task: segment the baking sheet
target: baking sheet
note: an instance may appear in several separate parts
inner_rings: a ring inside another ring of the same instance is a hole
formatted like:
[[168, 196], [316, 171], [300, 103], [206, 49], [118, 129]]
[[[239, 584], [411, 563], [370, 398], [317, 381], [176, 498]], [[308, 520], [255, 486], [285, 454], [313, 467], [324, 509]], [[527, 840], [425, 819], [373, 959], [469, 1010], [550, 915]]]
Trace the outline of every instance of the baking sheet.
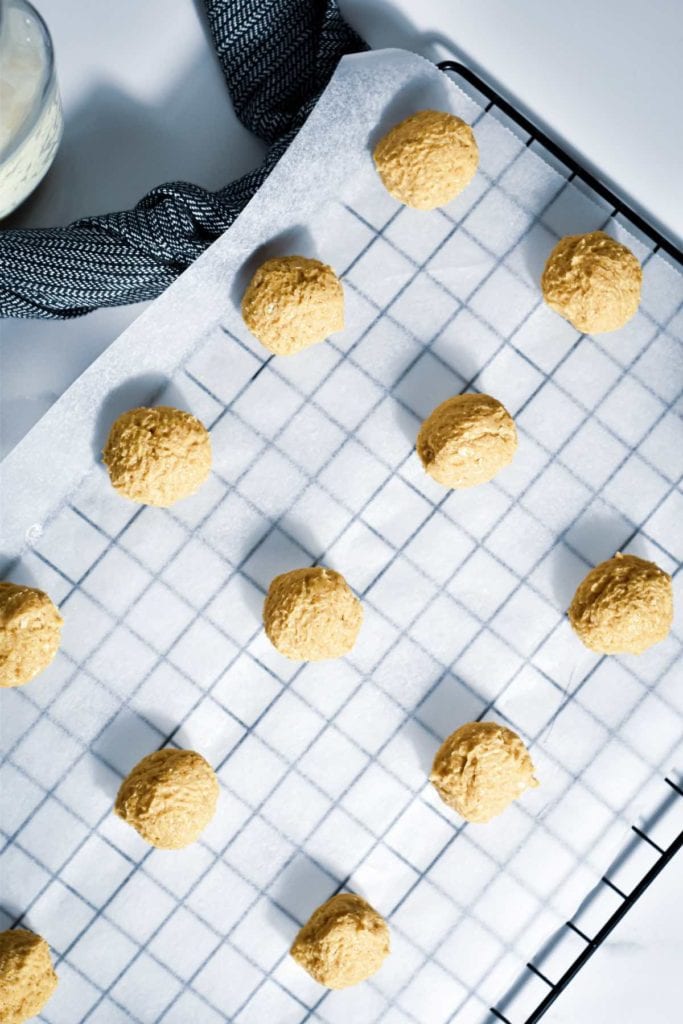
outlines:
[[[647, 815], [681, 742], [680, 616], [669, 639], [640, 658], [598, 659], [572, 637], [563, 612], [587, 567], [621, 549], [654, 559], [680, 583], [683, 284], [678, 269], [615, 221], [603, 202], [550, 164], [505, 121], [420, 58], [398, 50], [346, 57], [303, 132], [235, 225], [86, 372], [0, 467], [4, 569], [51, 592], [65, 615], [64, 645], [53, 666], [27, 688], [2, 694], [0, 929], [19, 919], [49, 939], [61, 985], [40, 1019], [51, 1022], [384, 1022], [481, 1024], [529, 958], [580, 905], [635, 821]], [[215, 471], [197, 496], [168, 511], [133, 507], [112, 493], [97, 457], [109, 423], [125, 407], [153, 400], [187, 407], [212, 428]], [[296, 251], [325, 259], [344, 277], [348, 327], [331, 341], [291, 359], [269, 359], [240, 323], [239, 298], [252, 268], [267, 255]], [[594, 339], [580, 336], [539, 301], [538, 280], [546, 254], [560, 235], [601, 227], [629, 243], [644, 264], [643, 306], [623, 331]], [[471, 186], [446, 209], [426, 214], [399, 208], [378, 184], [369, 155], [372, 143], [390, 123], [425, 105], [451, 110], [474, 124], [482, 165]], [[219, 812], [201, 842], [183, 853], [152, 851], [110, 811], [121, 778], [145, 752], [169, 744], [198, 748], [217, 768], [222, 788]], [[466, 825], [439, 803], [425, 776], [444, 735], [476, 716], [510, 723], [530, 745], [542, 785], [487, 827]], [[272, 575], [312, 561], [332, 565], [362, 594], [366, 623], [352, 656], [332, 664], [296, 666], [273, 652], [259, 627], [262, 596]], [[521, 435], [518, 457], [494, 482], [469, 492], [446, 493], [422, 473], [412, 447], [420, 421], [441, 399], [468, 388], [491, 392], [514, 414]], [[363, 894], [390, 921], [393, 955], [371, 982], [331, 994], [311, 981], [286, 955], [297, 929], [314, 907], [343, 886]]]

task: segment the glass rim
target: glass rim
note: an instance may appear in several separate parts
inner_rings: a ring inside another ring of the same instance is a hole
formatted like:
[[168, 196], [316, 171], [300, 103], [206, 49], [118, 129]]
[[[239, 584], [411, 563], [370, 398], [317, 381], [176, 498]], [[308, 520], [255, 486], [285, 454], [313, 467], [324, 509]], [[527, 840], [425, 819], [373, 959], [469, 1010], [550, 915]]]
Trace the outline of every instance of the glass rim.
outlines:
[[42, 37], [45, 55], [45, 66], [43, 70], [43, 80], [31, 107], [15, 135], [0, 153], [0, 165], [4, 163], [20, 148], [35, 126], [46, 105], [46, 101], [56, 80], [54, 48], [49, 30], [42, 16], [29, 0], [0, 0], [0, 34], [3, 27], [2, 22], [8, 10], [12, 7], [23, 9], [35, 20]]

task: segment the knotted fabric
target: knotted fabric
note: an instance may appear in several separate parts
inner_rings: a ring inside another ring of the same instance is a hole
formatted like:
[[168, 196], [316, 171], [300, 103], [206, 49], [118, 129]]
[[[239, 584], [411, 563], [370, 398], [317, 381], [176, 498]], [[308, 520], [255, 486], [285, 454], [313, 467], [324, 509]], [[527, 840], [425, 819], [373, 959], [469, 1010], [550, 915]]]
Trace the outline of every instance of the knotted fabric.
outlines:
[[79, 316], [97, 308], [154, 299], [218, 237], [232, 224], [287, 148], [309, 114], [344, 54], [363, 50], [367, 46], [344, 21], [334, 0], [204, 0], [212, 36], [237, 116], [244, 125], [270, 145], [262, 166], [214, 192], [183, 181], [154, 187], [132, 210], [81, 219], [64, 228], [0, 230], [0, 317], [63, 319]]

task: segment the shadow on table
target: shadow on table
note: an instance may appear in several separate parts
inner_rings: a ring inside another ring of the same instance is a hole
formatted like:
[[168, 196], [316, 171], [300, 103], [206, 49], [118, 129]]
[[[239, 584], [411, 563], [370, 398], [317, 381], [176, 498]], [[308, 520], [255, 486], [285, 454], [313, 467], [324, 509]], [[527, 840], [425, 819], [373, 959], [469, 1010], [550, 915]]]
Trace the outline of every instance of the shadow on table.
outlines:
[[95, 784], [111, 799], [115, 797], [123, 777], [145, 756], [168, 745], [172, 740], [182, 747], [182, 741], [177, 721], [156, 710], [145, 712], [145, 721], [138, 713], [125, 708], [110, 721], [91, 748], [89, 758]]
[[260, 522], [245, 538], [241, 554], [235, 560], [235, 564], [241, 568], [250, 563], [252, 567], [246, 571], [265, 589], [273, 577], [291, 570], [308, 566], [317, 553], [324, 549], [309, 524], [291, 516], [283, 516], [274, 522]]
[[[189, 58], [187, 67], [178, 70], [168, 92], [149, 101], [131, 95], [111, 83], [99, 80], [73, 109], [66, 107], [64, 137], [53, 165], [43, 183], [2, 226], [6, 228], [64, 225], [80, 217], [94, 216], [133, 207], [150, 190], [169, 181], [189, 181], [210, 189], [218, 189], [260, 164], [266, 146], [240, 124], [232, 112], [228, 90], [216, 75], [218, 62], [210, 42], [208, 54], [204, 48]], [[192, 127], [192, 141], [189, 145], [183, 125]]]
[[[324, 863], [318, 864], [305, 854], [298, 851], [285, 867], [274, 885], [268, 892], [275, 904], [283, 906], [290, 917], [294, 917], [299, 925], [303, 925], [315, 909], [338, 891], [341, 886], [342, 876], [329, 865]], [[273, 925], [286, 941], [291, 944], [298, 929], [294, 920], [286, 925], [281, 912], [273, 912]]]
[[634, 528], [633, 524], [619, 515], [596, 515], [588, 516], [572, 528], [568, 535], [555, 545], [551, 553], [553, 564], [553, 591], [561, 609], [568, 608], [578, 586], [592, 568], [601, 562], [609, 559], [628, 548], [628, 553], [647, 559], [652, 555], [642, 537]]
[[[562, 557], [559, 553], [565, 545], [557, 544], [553, 554], [558, 554], [555, 570], [554, 582], [556, 595], [559, 601], [565, 604], [570, 600], [578, 583], [589, 570], [588, 566], [592, 567], [602, 561], [612, 558], [629, 540], [633, 532], [632, 524], [617, 514], [596, 514], [583, 516], [563, 538], [574, 552], [572, 566], [568, 555]], [[577, 581], [575, 565], [580, 556], [588, 565]]]
[[407, 733], [415, 750], [420, 767], [426, 781], [431, 771], [434, 758], [443, 740], [460, 726], [477, 718], [483, 704], [462, 682], [452, 671], [445, 671], [415, 710], [414, 715], [406, 724]]
[[29, 918], [24, 916], [23, 909], [13, 902], [3, 899], [0, 903], [0, 929], [6, 930], [10, 927], [18, 926], [32, 931]]
[[423, 354], [417, 372], [406, 373], [392, 389], [392, 393], [402, 404], [394, 403], [394, 411], [398, 426], [411, 446], [415, 444], [421, 424], [436, 407], [462, 390], [462, 382], [451, 373], [444, 370], [443, 364], [429, 354]]
[[4, 555], [0, 551], [0, 578], [4, 581], [20, 584], [30, 587], [36, 587], [40, 588], [39, 582], [32, 571], [26, 567], [24, 556], [17, 558], [10, 558]]

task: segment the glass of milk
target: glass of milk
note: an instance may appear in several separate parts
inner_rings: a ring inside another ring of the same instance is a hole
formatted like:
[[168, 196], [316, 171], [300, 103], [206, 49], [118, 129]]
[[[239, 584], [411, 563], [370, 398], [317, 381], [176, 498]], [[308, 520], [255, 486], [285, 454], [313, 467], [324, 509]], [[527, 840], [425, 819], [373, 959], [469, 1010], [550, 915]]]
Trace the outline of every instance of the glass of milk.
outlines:
[[61, 139], [63, 126], [61, 104], [57, 85], [52, 44], [48, 29], [39, 14], [27, 0], [0, 0], [0, 218], [7, 216], [32, 192], [44, 177], [52, 163]]

